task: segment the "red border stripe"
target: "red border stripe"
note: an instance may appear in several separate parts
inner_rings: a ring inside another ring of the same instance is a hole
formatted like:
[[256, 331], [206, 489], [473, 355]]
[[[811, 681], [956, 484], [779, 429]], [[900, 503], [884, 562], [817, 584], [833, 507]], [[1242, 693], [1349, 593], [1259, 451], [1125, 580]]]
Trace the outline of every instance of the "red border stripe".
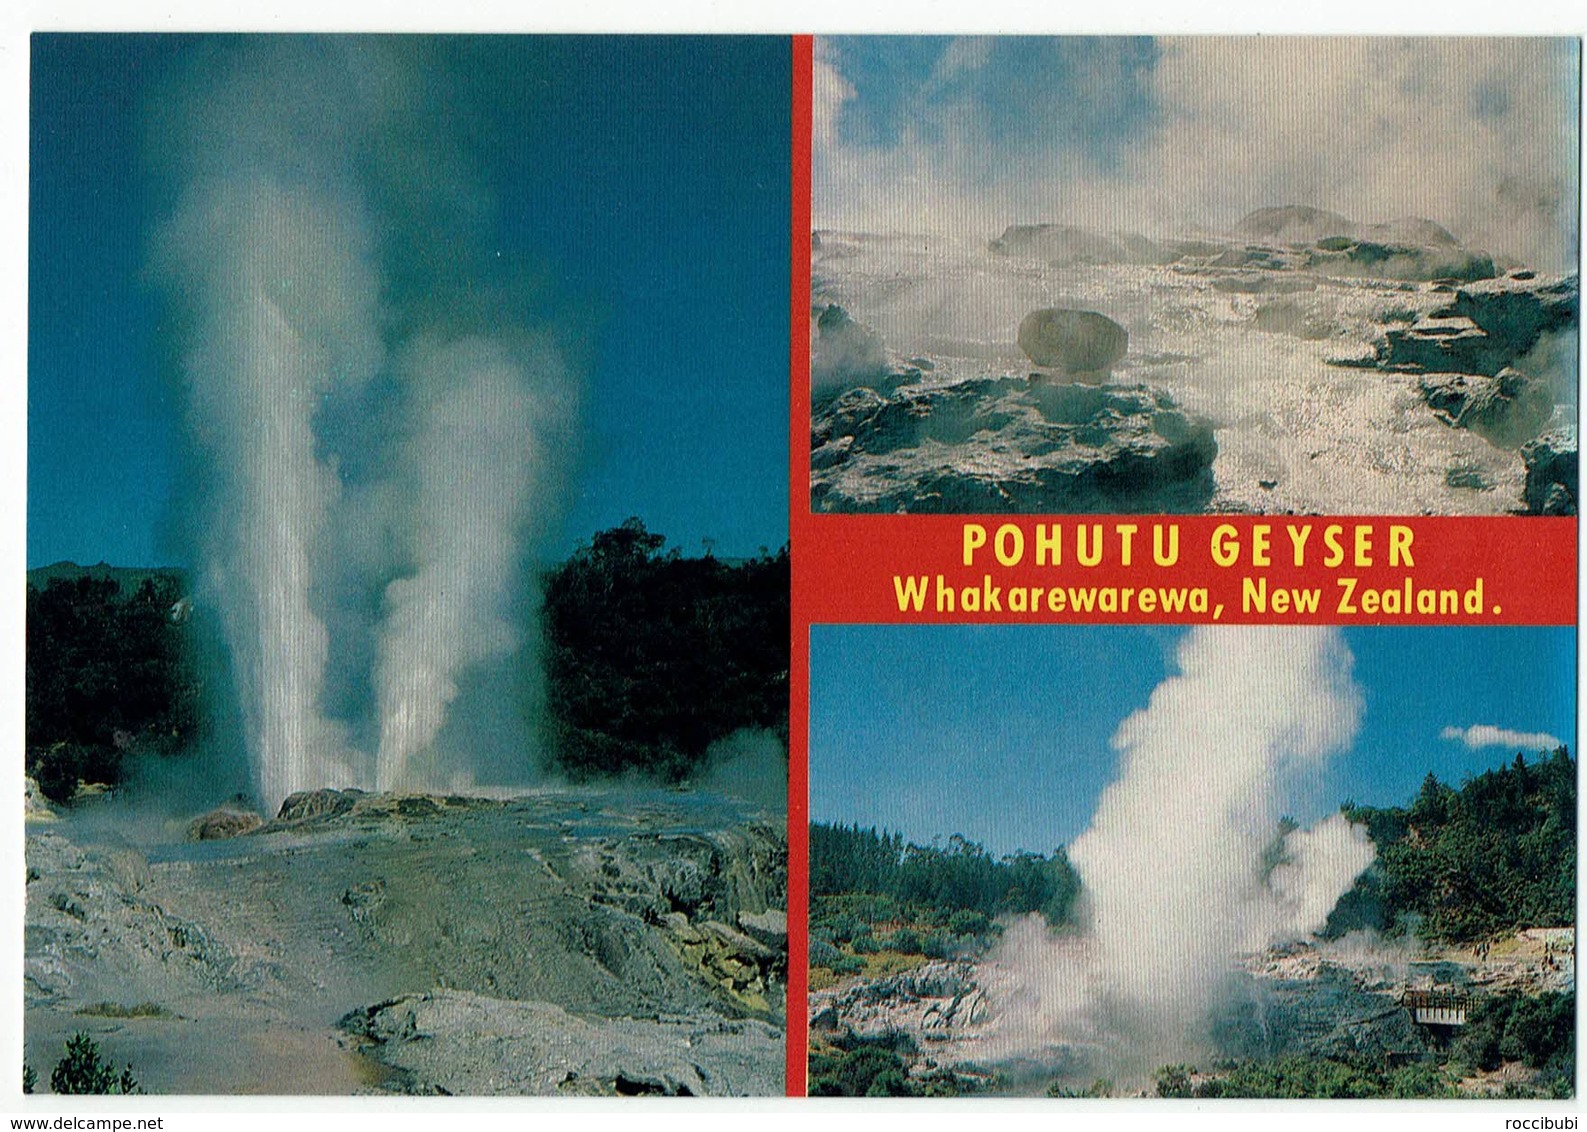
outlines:
[[811, 164], [813, 39], [797, 35], [792, 41], [790, 352], [790, 550], [793, 582], [791, 596], [788, 839], [788, 964], [786, 1024], [786, 1094], [802, 1097], [806, 1092], [808, 965], [808, 610], [800, 580], [802, 556], [811, 545], [801, 532], [808, 530], [809, 386], [808, 317], [810, 288]]

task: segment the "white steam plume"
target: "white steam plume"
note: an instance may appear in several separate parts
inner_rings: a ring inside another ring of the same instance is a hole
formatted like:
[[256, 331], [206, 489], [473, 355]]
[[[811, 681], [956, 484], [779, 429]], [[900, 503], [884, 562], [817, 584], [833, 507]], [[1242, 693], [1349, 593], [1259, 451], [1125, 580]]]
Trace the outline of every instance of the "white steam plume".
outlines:
[[[1263, 206], [1303, 204], [1335, 211], [1364, 224], [1411, 216], [1435, 219], [1471, 246], [1550, 270], [1572, 270], [1577, 254], [1579, 44], [1570, 38], [1189, 37], [1156, 40], [1150, 58], [1129, 40], [954, 40], [925, 72], [915, 58], [898, 67], [901, 111], [882, 98], [865, 105], [860, 80], [865, 66], [839, 38], [816, 41], [812, 203], [815, 225], [883, 232], [948, 232], [990, 240], [1012, 223], [1054, 222], [1162, 236], [1227, 231], [1246, 213]], [[893, 133], [843, 130], [846, 118], [868, 113], [896, 116]]]
[[420, 342], [409, 365], [418, 401], [418, 430], [408, 441], [406, 456], [414, 493], [413, 552], [418, 564], [416, 574], [392, 580], [385, 590], [387, 612], [380, 633], [376, 678], [381, 719], [376, 784], [383, 791], [416, 784], [409, 772], [409, 760], [432, 744], [458, 691], [458, 675], [469, 666], [510, 653], [518, 643], [515, 628], [505, 613], [517, 588], [521, 534], [546, 457], [536, 432], [542, 410], [532, 386], [562, 382], [561, 362], [549, 348], [538, 347], [517, 359], [500, 343], [480, 338], [447, 343]]
[[1147, 707], [1124, 720], [1113, 739], [1122, 759], [1119, 777], [1105, 790], [1089, 828], [1071, 846], [1070, 858], [1082, 880], [1081, 934], [1055, 938], [1030, 921], [1011, 933], [997, 961], [1009, 983], [1003, 993], [1023, 1006], [1005, 1011], [1001, 1040], [1012, 1047], [1097, 1042], [1143, 1064], [1190, 1055], [1199, 1047], [1210, 1012], [1239, 954], [1320, 930], [1336, 902], [1374, 858], [1366, 833], [1337, 815], [1285, 835], [1273, 853], [1282, 817], [1298, 777], [1315, 774], [1327, 758], [1350, 744], [1358, 725], [1362, 701], [1350, 677], [1352, 658], [1338, 631], [1303, 627], [1196, 628], [1184, 640], [1177, 655], [1181, 671], [1154, 690]]
[[[257, 799], [272, 810], [291, 792], [327, 786], [466, 788], [481, 776], [529, 778], [532, 759], [499, 695], [479, 694], [492, 679], [515, 695], [529, 679], [507, 674], [526, 641], [526, 540], [547, 532], [561, 478], [549, 457], [573, 413], [573, 383], [549, 337], [515, 324], [510, 280], [494, 289], [470, 271], [491, 228], [486, 199], [453, 154], [448, 102], [430, 97], [436, 85], [456, 86], [458, 61], [446, 45], [356, 38], [281, 38], [212, 41], [195, 50], [185, 81], [151, 106], [151, 155], [172, 181], [172, 214], [155, 235], [154, 270], [175, 312], [185, 417], [198, 461], [189, 487], [202, 600], [218, 608]], [[439, 768], [433, 753], [452, 705], [470, 690], [505, 722], [482, 743], [477, 732]]]
[[272, 803], [308, 785], [350, 784], [355, 770], [344, 762], [337, 730], [320, 714], [328, 636], [310, 601], [316, 554], [337, 489], [335, 477], [316, 455], [312, 415], [321, 397], [337, 382], [364, 380], [378, 363], [382, 350], [375, 332], [375, 287], [359, 214], [342, 197], [259, 177], [207, 180], [190, 186], [162, 239], [161, 273], [187, 299], [193, 331], [182, 365], [189, 427], [206, 459], [206, 516], [199, 539], [204, 597], [218, 605], [228, 641], [257, 791]]

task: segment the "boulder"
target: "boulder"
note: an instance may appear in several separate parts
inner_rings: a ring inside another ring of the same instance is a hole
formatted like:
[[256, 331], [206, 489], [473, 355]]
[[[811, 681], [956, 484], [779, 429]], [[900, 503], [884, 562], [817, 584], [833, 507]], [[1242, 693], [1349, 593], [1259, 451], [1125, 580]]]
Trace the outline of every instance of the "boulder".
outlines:
[[225, 840], [255, 831], [264, 825], [264, 819], [257, 812], [230, 806], [221, 806], [193, 820], [188, 826], [187, 839], [191, 841]]
[[1020, 348], [1036, 365], [1060, 369], [1070, 374], [1104, 374], [1123, 358], [1128, 348], [1128, 334], [1124, 327], [1105, 316], [1096, 312], [1061, 308], [1048, 308], [1031, 312], [1021, 321], [1017, 340]]
[[305, 821], [316, 818], [342, 815], [350, 811], [358, 800], [364, 796], [364, 792], [354, 789], [342, 790], [323, 788], [315, 790], [296, 792], [283, 801], [276, 820], [286, 822]]
[[1235, 227], [1234, 234], [1245, 238], [1286, 243], [1313, 243], [1330, 237], [1353, 236], [1357, 227], [1354, 222], [1336, 213], [1305, 205], [1286, 205], [1258, 209], [1246, 215]]
[[1136, 235], [1115, 236], [1091, 231], [1077, 226], [1056, 224], [1008, 225], [1001, 237], [989, 243], [989, 250], [998, 255], [1015, 255], [1041, 259], [1055, 266], [1141, 262], [1157, 262], [1164, 252], [1152, 242]]

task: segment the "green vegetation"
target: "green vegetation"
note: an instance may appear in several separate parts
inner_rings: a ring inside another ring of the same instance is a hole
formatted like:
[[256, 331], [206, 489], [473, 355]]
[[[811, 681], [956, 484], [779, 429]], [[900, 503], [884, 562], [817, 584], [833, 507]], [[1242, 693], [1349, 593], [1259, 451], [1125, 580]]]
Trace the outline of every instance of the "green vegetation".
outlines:
[[1569, 1096], [1573, 1081], [1575, 1054], [1575, 992], [1547, 992], [1533, 997], [1512, 992], [1482, 1000], [1474, 1009], [1451, 1047], [1450, 1063], [1471, 1070], [1493, 1071], [1508, 1061], [1520, 1061], [1529, 1068], [1541, 1071], [1543, 1086], [1551, 1095]]
[[47, 797], [61, 802], [70, 798], [80, 780], [114, 783], [120, 780], [122, 753], [133, 750], [177, 752], [195, 735], [198, 723], [199, 686], [188, 661], [189, 650], [183, 623], [172, 613], [181, 595], [180, 576], [165, 572], [144, 574], [134, 590], [124, 591], [116, 576], [85, 572], [65, 577], [59, 569], [39, 587], [30, 579], [27, 592], [26, 719], [27, 768]]
[[810, 963], [816, 990], [846, 975], [882, 976], [921, 961], [979, 950], [997, 932], [996, 917], [1039, 912], [1053, 925], [1067, 924], [1080, 883], [1061, 848], [1049, 858], [1022, 852], [995, 859], [984, 847], [955, 834], [944, 848], [906, 844], [900, 834], [813, 822], [810, 831]]
[[995, 1081], [990, 1075], [934, 1068], [922, 1074], [910, 1074], [910, 1065], [918, 1059], [918, 1050], [906, 1035], [890, 1035], [884, 1038], [864, 1039], [850, 1036], [818, 1042], [810, 1050], [808, 1094], [820, 1097], [952, 1097], [982, 1092]]
[[1530, 764], [1519, 753], [1511, 765], [1476, 776], [1456, 791], [1429, 774], [1411, 806], [1378, 808], [1346, 804], [1342, 810], [1351, 821], [1364, 824], [1378, 849], [1378, 860], [1338, 904], [1329, 922], [1330, 935], [1367, 925], [1389, 934], [1402, 934], [1412, 927], [1426, 940], [1468, 944], [1522, 928], [1568, 926], [1574, 922], [1576, 857], [1576, 765], [1568, 750], [1562, 748]]
[[1113, 1097], [1115, 1089], [1114, 1082], [1105, 1078], [1096, 1078], [1092, 1084], [1082, 1089], [1073, 1089], [1064, 1085], [1060, 1082], [1054, 1082], [1047, 1087], [1046, 1096], [1053, 1098], [1082, 1099], [1096, 1099]]
[[992, 919], [1000, 915], [1040, 912], [1054, 925], [1067, 922], [1080, 884], [1062, 848], [1049, 857], [1023, 852], [995, 858], [981, 845], [954, 834], [944, 848], [906, 844], [901, 835], [857, 827], [812, 823], [810, 834], [810, 884], [813, 897], [843, 898], [864, 895], [874, 899], [855, 903], [891, 911], [905, 906], [957, 934], [985, 934]]
[[75, 1013], [84, 1016], [115, 1018], [153, 1018], [170, 1017], [169, 1012], [157, 1003], [146, 1001], [133, 1005], [129, 1005], [108, 1001], [104, 1001], [79, 1008]]
[[[116, 1094], [128, 1095], [142, 1091], [128, 1064], [118, 1075], [112, 1065], [102, 1060], [98, 1044], [84, 1032], [78, 1032], [67, 1041], [65, 1057], [57, 1063], [51, 1074], [50, 1083], [52, 1091], [57, 1094], [98, 1095]], [[27, 1084], [25, 1071], [25, 1089]]]
[[684, 558], [675, 550], [663, 554], [664, 536], [651, 533], [634, 517], [619, 527], [598, 534], [547, 577], [544, 602], [548, 693], [556, 761], [573, 778], [584, 779], [637, 769], [669, 781], [679, 781], [699, 766], [709, 745], [743, 728], [773, 729], [786, 743], [789, 652], [789, 550], [733, 564], [713, 557]]
[[1276, 1059], [1236, 1063], [1194, 1081], [1192, 1067], [1185, 1065], [1164, 1066], [1157, 1073], [1157, 1096], [1164, 1097], [1208, 1099], [1257, 1098], [1295, 1099], [1434, 1098], [1458, 1096], [1453, 1079], [1435, 1064], [1424, 1062], [1399, 1065], [1363, 1057], [1347, 1059], [1293, 1056]]

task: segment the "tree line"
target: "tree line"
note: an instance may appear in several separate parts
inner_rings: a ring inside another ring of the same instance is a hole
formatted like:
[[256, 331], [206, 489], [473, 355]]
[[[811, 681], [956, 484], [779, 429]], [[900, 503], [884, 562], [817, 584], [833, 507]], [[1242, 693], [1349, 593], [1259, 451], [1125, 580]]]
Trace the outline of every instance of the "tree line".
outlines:
[[201, 688], [186, 627], [178, 605], [183, 589], [180, 577], [166, 572], [144, 576], [129, 593], [114, 576], [85, 573], [72, 577], [50, 577], [41, 587], [29, 582], [26, 601], [25, 712], [27, 767], [47, 796], [60, 801], [70, 797], [79, 779], [110, 783], [120, 781], [123, 755], [135, 750], [174, 754], [191, 742], [199, 728]]
[[1373, 807], [1345, 803], [1342, 811], [1348, 819], [1365, 825], [1378, 851], [1375, 862], [1338, 904], [1328, 924], [1330, 935], [1366, 925], [1392, 935], [1412, 931], [1431, 942], [1474, 943], [1528, 927], [1562, 927], [1574, 924], [1576, 901], [1576, 765], [1567, 748], [1562, 747], [1529, 763], [1521, 753], [1510, 764], [1475, 776], [1457, 790], [1429, 774], [1409, 806]]
[[978, 843], [954, 834], [944, 846], [908, 844], [899, 833], [817, 822], [810, 825], [810, 962], [840, 975], [856, 973], [864, 967], [860, 956], [884, 950], [939, 958], [975, 949], [998, 929], [998, 917], [1039, 912], [1055, 927], [1070, 922], [1080, 883], [1062, 848], [1047, 857], [1025, 851], [996, 858]]
[[[635, 771], [667, 781], [680, 781], [699, 768], [713, 743], [747, 727], [774, 731], [786, 745], [789, 653], [789, 548], [736, 561], [664, 550], [666, 540], [633, 517], [614, 529], [600, 532], [542, 578], [547, 719], [543, 720], [555, 768], [581, 781]], [[115, 570], [74, 572], [51, 568], [31, 577], [27, 590], [26, 769], [53, 800], [69, 800], [79, 781], [119, 783], [127, 756], [178, 753], [192, 743], [204, 721], [199, 643], [186, 615], [184, 579], [173, 570], [141, 574]]]
[[546, 675], [553, 745], [560, 768], [578, 780], [637, 770], [672, 782], [685, 778], [700, 765], [712, 743], [746, 727], [775, 731], [787, 747], [790, 576], [788, 547], [739, 562], [662, 550], [666, 540], [633, 517], [616, 528], [599, 533], [550, 574], [545, 585], [543, 626], [547, 644]]

